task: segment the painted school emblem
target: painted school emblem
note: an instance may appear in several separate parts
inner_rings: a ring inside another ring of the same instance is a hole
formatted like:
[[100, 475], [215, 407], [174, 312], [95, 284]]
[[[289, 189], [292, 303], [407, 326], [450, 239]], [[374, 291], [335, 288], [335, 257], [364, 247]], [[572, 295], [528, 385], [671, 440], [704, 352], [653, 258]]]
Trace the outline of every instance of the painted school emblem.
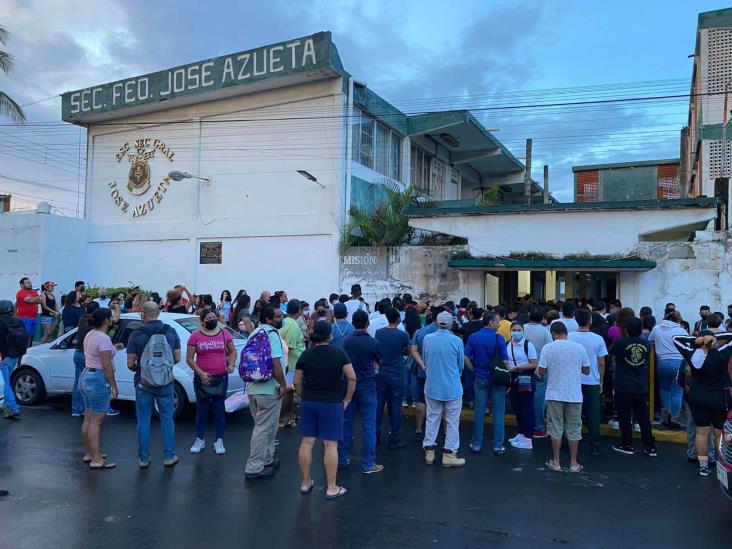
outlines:
[[148, 164], [145, 160], [135, 160], [130, 167], [127, 188], [132, 195], [138, 196], [144, 194], [150, 187], [150, 168]]
[[[124, 143], [119, 149], [115, 156], [116, 162], [121, 163], [125, 160], [129, 162], [128, 180], [125, 188], [132, 196], [137, 197], [144, 195], [152, 187], [152, 176], [150, 163], [156, 156], [166, 159], [172, 163], [175, 154], [162, 139], [144, 138]], [[127, 214], [132, 209], [132, 218], [139, 218], [154, 210], [156, 204], [161, 203], [171, 181], [166, 174], [160, 181], [149, 198], [135, 205], [130, 203], [129, 198], [124, 196], [123, 187], [114, 180], [108, 182], [110, 195], [123, 214]]]

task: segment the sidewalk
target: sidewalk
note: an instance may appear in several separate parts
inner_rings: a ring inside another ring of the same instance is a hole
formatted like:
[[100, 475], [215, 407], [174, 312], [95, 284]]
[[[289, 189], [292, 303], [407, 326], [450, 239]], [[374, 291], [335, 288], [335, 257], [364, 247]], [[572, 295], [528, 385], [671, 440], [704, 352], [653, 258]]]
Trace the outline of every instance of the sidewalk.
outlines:
[[[673, 431], [653, 428], [653, 436], [657, 441], [670, 442], [682, 444], [687, 444], [687, 440], [686, 431]], [[601, 434], [604, 436], [614, 436], [619, 437], [619, 431], [611, 428], [606, 422], [601, 425]], [[461, 420], [474, 422], [474, 414], [472, 410], [464, 409], [461, 413]], [[511, 414], [505, 414], [505, 426], [517, 426], [515, 415]], [[414, 416], [414, 409], [410, 408], [402, 408], [402, 414], [409, 416]], [[492, 416], [486, 415], [484, 420], [486, 424], [492, 424]], [[640, 438], [640, 432], [634, 432], [634, 438]], [[587, 432], [587, 428], [583, 426], [583, 433]]]

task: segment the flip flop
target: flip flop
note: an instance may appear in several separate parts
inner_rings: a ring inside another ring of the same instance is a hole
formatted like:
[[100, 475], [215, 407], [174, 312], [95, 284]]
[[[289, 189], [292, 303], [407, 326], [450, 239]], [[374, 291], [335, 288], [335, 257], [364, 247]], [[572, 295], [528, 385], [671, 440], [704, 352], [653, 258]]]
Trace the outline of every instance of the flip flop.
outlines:
[[100, 465], [92, 465], [90, 462], [89, 468], [92, 469], [113, 469], [117, 467], [116, 463], [109, 463], [105, 461]]
[[553, 462], [552, 460], [549, 460], [545, 462], [545, 467], [549, 470], [555, 472], [562, 472], [562, 471], [561, 467], [557, 468], [553, 465], [552, 466]]
[[571, 473], [580, 473], [583, 469], [584, 467], [580, 464], [578, 464], [578, 468], [576, 469], [572, 469], [571, 467], [567, 470]]
[[338, 493], [331, 495], [327, 495], [326, 493], [326, 499], [329, 500], [333, 500], [338, 498], [346, 494], [348, 490], [343, 487], [339, 487], [339, 489]]
[[303, 490], [301, 486], [300, 491], [300, 492], [302, 495], [306, 495], [311, 493], [314, 487], [314, 482], [312, 479], [309, 484], [309, 487], [305, 490]]
[[[82, 458], [82, 462], [85, 463], [91, 463], [91, 458]], [[103, 459], [106, 459], [107, 457], [107, 455], [106, 454], [102, 454]]]

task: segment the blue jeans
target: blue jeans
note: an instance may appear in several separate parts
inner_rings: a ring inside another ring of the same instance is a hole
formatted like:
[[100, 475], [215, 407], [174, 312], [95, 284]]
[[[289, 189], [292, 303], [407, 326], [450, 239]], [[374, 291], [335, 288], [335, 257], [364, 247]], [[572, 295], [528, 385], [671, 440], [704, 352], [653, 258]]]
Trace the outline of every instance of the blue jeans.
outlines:
[[154, 403], [157, 402], [161, 431], [163, 439], [164, 456], [165, 460], [173, 459], [176, 455], [175, 448], [175, 434], [173, 417], [174, 403], [173, 393], [174, 388], [172, 383], [163, 387], [147, 387], [137, 383], [136, 388], [136, 404], [138, 447], [138, 457], [140, 461], [147, 462], [150, 458], [149, 446], [151, 434], [151, 419]]
[[681, 410], [683, 393], [683, 389], [677, 382], [677, 376], [679, 369], [683, 363], [683, 359], [669, 358], [658, 359], [658, 373], [661, 402], [663, 407], [669, 411], [672, 417], [678, 418]]
[[4, 405], [8, 407], [12, 412], [17, 413], [21, 410], [16, 401], [13, 389], [12, 388], [10, 380], [11, 375], [18, 362], [18, 358], [13, 358], [7, 357], [0, 361], [0, 371], [2, 374], [4, 385]]
[[84, 353], [77, 350], [74, 352], [73, 361], [75, 368], [75, 375], [72, 393], [72, 401], [71, 408], [72, 414], [84, 415], [84, 405], [83, 398], [79, 389], [79, 379], [85, 367], [85, 357]]
[[503, 447], [505, 432], [504, 417], [505, 419], [505, 395], [506, 387], [489, 385], [488, 381], [476, 379], [475, 384], [474, 419], [472, 440], [470, 446], [475, 450], [480, 450], [483, 444], [484, 426], [484, 418], [489, 396], [491, 400], [491, 408], [493, 427], [492, 445], [493, 449], [499, 449]]
[[382, 372], [376, 377], [377, 393], [376, 430], [378, 440], [380, 438], [384, 405], [387, 404], [390, 429], [389, 436], [389, 443], [396, 443], [400, 441], [401, 424], [402, 422], [401, 405], [404, 397], [404, 390], [403, 377], [395, 372]]
[[405, 362], [404, 375], [403, 374], [404, 385], [404, 392], [403, 401], [414, 403], [418, 401], [417, 374], [412, 372], [413, 365], [413, 361], [410, 359]]
[[540, 431], [546, 431], [545, 418], [545, 397], [547, 386], [546, 374], [542, 379], [535, 379], [534, 403], [535, 423], [535, 430]]
[[364, 380], [358, 383], [351, 402], [345, 410], [344, 419], [343, 441], [339, 443], [338, 451], [339, 457], [339, 466], [345, 466], [350, 460], [351, 449], [353, 445], [353, 428], [356, 412], [361, 414], [363, 447], [362, 452], [362, 470], [370, 470], [375, 465], [376, 419], [377, 397], [376, 385], [374, 380]]
[[475, 391], [474, 387], [475, 383], [475, 376], [473, 371], [468, 368], [463, 368], [463, 388], [464, 386], [463, 400], [470, 403], [474, 402], [475, 396]]

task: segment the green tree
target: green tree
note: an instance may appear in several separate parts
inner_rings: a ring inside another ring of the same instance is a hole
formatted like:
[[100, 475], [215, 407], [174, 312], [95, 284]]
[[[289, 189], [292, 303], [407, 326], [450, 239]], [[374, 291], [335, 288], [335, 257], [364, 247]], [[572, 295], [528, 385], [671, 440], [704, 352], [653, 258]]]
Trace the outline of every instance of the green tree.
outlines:
[[[0, 115], [7, 115], [13, 122], [21, 124], [25, 122], [26, 118], [21, 106], [0, 89]], [[7, 74], [12, 70], [14, 63], [14, 59], [12, 55], [6, 51], [0, 50], [0, 71]], [[9, 34], [4, 27], [0, 26], [0, 46], [6, 46]]]
[[349, 217], [341, 242], [341, 252], [346, 252], [351, 246], [401, 246], [411, 243], [415, 229], [409, 226], [408, 219], [404, 214], [406, 207], [415, 200], [419, 193], [417, 187], [411, 184], [403, 188], [392, 181], [386, 180], [376, 183], [384, 193], [384, 198], [373, 211], [368, 211], [355, 205], [350, 206]]

